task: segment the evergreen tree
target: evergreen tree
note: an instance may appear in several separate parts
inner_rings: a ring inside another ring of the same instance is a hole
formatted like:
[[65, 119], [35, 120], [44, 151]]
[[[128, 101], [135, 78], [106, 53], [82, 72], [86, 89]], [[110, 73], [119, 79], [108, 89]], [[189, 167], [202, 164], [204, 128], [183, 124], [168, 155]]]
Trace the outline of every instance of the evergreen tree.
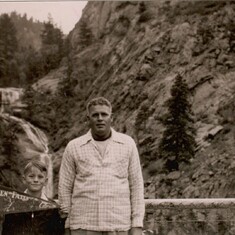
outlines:
[[10, 60], [14, 58], [14, 55], [17, 50], [17, 46], [16, 30], [14, 25], [10, 18], [7, 14], [3, 14], [0, 18], [0, 40], [2, 41], [4, 49], [3, 51], [4, 53], [5, 59]]
[[[6, 59], [4, 55], [4, 42], [0, 37], [0, 78], [6, 75], [6, 63], [7, 63]], [[0, 31], [1, 33], [1, 28]]]
[[88, 26], [86, 21], [83, 19], [81, 19], [79, 27], [79, 38], [78, 42], [79, 42], [81, 48], [83, 49], [88, 46], [92, 44], [93, 39], [93, 35], [91, 30]]
[[194, 126], [194, 122], [193, 115], [190, 103], [188, 99], [190, 94], [189, 89], [185, 80], [178, 74], [171, 89], [171, 97], [166, 101], [166, 105], [168, 109], [167, 114], [162, 118], [162, 122], [165, 127], [165, 131], [163, 132], [163, 136], [160, 142], [159, 147], [159, 152], [160, 156], [166, 160], [166, 168], [171, 171], [172, 170], [178, 170], [178, 166], [180, 162], [184, 162], [189, 163], [190, 159], [194, 157], [196, 144], [195, 137], [196, 132]]
[[42, 43], [41, 53], [42, 55], [42, 61], [44, 69], [44, 74], [48, 73], [51, 69], [55, 69], [59, 64], [61, 60], [64, 55], [63, 50], [64, 52], [63, 44], [64, 46], [63, 34], [61, 30], [59, 28], [55, 27], [51, 18], [49, 18], [48, 22], [44, 23], [44, 28], [41, 35]]
[[[4, 122], [3, 118], [0, 118], [0, 154], [2, 154], [8, 156], [8, 159], [13, 158], [13, 155], [17, 152], [16, 144], [17, 138], [16, 134], [19, 130], [19, 128], [16, 123], [10, 123], [12, 122], [6, 123]], [[13, 160], [15, 159], [11, 159]]]
[[42, 59], [43, 61], [41, 53], [37, 52], [34, 48], [30, 47], [29, 47], [25, 54], [25, 56], [27, 67], [26, 74], [27, 78], [27, 82], [28, 84], [32, 84], [33, 82], [44, 74], [43, 66]]
[[42, 32], [41, 37], [43, 45], [52, 45], [56, 43], [54, 33], [55, 28], [54, 27], [53, 23], [51, 21], [47, 21], [49, 22], [44, 23], [44, 28]]
[[29, 114], [30, 117], [31, 115], [32, 117], [35, 103], [35, 98], [36, 92], [31, 85], [28, 85], [25, 90], [24, 93], [23, 97], [22, 98], [24, 102], [27, 106], [27, 111]]
[[[6, 77], [13, 78], [15, 74], [12, 74], [11, 64], [17, 65], [16, 64], [14, 57], [15, 59], [15, 54], [17, 51], [18, 43], [17, 45], [16, 31], [15, 27], [9, 16], [7, 14], [3, 14], [0, 18], [0, 63], [1, 61], [0, 70], [0, 77], [2, 78]], [[1, 82], [5, 84], [6, 81]]]

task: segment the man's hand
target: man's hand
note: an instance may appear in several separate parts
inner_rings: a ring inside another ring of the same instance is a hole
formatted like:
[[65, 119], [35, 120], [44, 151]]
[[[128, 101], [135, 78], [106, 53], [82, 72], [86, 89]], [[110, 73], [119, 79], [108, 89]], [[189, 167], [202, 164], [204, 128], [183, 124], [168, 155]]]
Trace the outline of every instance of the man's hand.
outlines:
[[60, 210], [59, 209], [59, 214], [62, 219], [64, 219], [68, 217], [68, 213], [65, 213]]
[[59, 213], [61, 218], [67, 218], [68, 216], [68, 209], [64, 207], [61, 205], [60, 206]]
[[130, 235], [142, 235], [142, 228], [140, 227], [132, 227], [130, 231]]

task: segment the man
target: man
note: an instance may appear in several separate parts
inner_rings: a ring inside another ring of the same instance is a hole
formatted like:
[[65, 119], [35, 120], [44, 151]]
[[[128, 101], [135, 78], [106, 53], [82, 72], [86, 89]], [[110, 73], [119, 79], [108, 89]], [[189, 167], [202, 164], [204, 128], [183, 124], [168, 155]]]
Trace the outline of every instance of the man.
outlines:
[[115, 235], [126, 235], [130, 231], [132, 235], [141, 235], [142, 231], [144, 212], [143, 181], [138, 152], [135, 144], [132, 138], [124, 134], [118, 133], [111, 127], [112, 117], [112, 107], [109, 101], [102, 97], [91, 100], [87, 105], [87, 118], [89, 123], [90, 129], [88, 133], [69, 142], [64, 153], [61, 164], [59, 182], [59, 200], [61, 204], [61, 209], [63, 213], [68, 215], [66, 222], [66, 227], [69, 227], [72, 235], [105, 235]]

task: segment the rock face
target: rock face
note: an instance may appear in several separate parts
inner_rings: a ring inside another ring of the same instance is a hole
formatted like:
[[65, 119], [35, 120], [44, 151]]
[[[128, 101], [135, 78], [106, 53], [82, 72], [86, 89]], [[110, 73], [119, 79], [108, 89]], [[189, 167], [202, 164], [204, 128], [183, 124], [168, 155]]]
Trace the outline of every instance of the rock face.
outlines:
[[[234, 123], [235, 111], [234, 107], [235, 73], [234, 66], [235, 44], [235, 6], [234, 2], [204, 1], [164, 1], [128, 2], [116, 1], [96, 2], [88, 2], [81, 19], [86, 21], [93, 34], [93, 43], [83, 50], [80, 44], [80, 22], [77, 23], [70, 36], [72, 46], [73, 68], [72, 75], [77, 84], [74, 90], [79, 98], [74, 113], [79, 113], [79, 118], [76, 114], [71, 119], [71, 133], [75, 130], [79, 133], [84, 132], [85, 104], [91, 97], [104, 96], [112, 102], [114, 111], [114, 126], [117, 130], [126, 132], [133, 137], [139, 145], [145, 178], [148, 179], [151, 195], [153, 190], [157, 190], [156, 197], [199, 197], [227, 196], [231, 193], [229, 189], [231, 185], [231, 171], [226, 170], [233, 161], [234, 150]], [[151, 169], [152, 177], [150, 177], [149, 162], [155, 162], [157, 157], [157, 147], [163, 132], [163, 128], [158, 120], [165, 112], [164, 102], [169, 98], [169, 92], [175, 78], [178, 73], [182, 74], [190, 88], [192, 96], [191, 100], [196, 122], [198, 147], [196, 158], [191, 160], [191, 166], [181, 166], [180, 171], [170, 175], [161, 172], [162, 163], [156, 164], [156, 169]], [[145, 106], [145, 115], [142, 115], [140, 121], [138, 115]], [[157, 171], [157, 175], [152, 174]]]

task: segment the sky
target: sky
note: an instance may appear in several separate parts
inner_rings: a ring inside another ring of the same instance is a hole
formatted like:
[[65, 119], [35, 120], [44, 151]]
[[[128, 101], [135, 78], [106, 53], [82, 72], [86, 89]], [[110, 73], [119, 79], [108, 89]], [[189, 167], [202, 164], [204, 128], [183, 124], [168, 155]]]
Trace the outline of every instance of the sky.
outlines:
[[68, 34], [74, 27], [79, 20], [82, 14], [83, 9], [87, 3], [87, 1], [4, 1], [0, 0], [0, 14], [7, 13], [11, 13], [9, 12], [15, 11], [23, 16], [26, 12], [28, 20], [32, 16], [34, 20], [38, 20], [43, 22], [48, 20], [48, 15], [50, 14], [53, 20], [54, 24], [62, 30], [64, 34]]

